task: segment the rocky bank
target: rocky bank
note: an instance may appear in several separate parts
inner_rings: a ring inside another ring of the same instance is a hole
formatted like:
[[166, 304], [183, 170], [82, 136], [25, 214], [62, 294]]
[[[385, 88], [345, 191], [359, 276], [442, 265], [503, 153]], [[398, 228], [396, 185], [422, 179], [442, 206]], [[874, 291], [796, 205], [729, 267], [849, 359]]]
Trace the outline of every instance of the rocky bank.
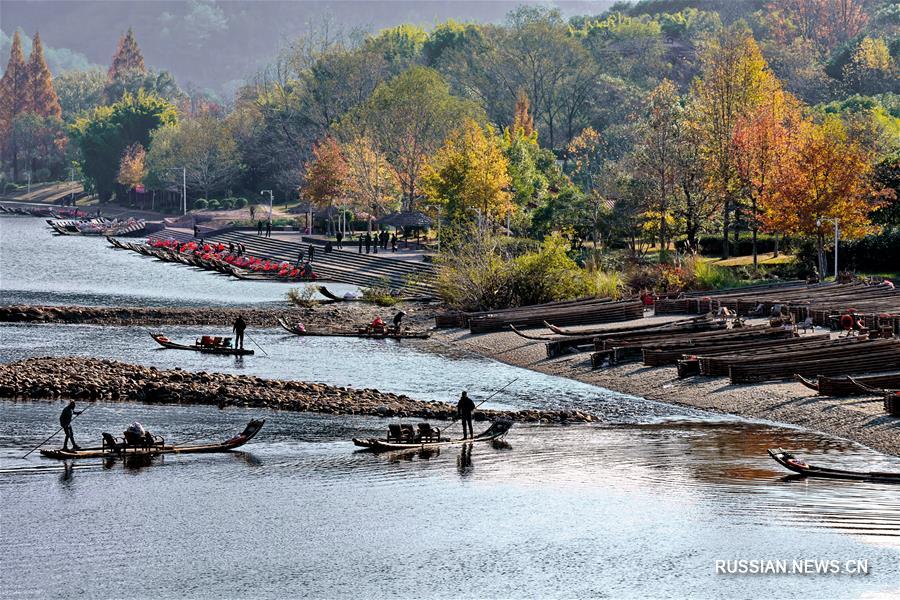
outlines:
[[[431, 419], [452, 419], [455, 415], [455, 406], [445, 403], [418, 401], [408, 397], [371, 389], [355, 389], [308, 382], [265, 379], [253, 376], [184, 371], [180, 369], [166, 370], [101, 359], [65, 357], [41, 357], [0, 365], [0, 398], [23, 399], [70, 398], [85, 401], [137, 401], [146, 403], [189, 404], [253, 407], [334, 414], [363, 415]], [[590, 422], [594, 417], [579, 411], [484, 411], [476, 411], [475, 421], [503, 417], [522, 422]]]
[[230, 326], [238, 315], [242, 315], [250, 327], [277, 327], [276, 318], [282, 318], [290, 322], [303, 321], [307, 326], [320, 327], [349, 327], [369, 322], [378, 315], [386, 319], [402, 308], [407, 314], [404, 323], [412, 327], [424, 329], [433, 325], [433, 310], [427, 303], [407, 302], [393, 307], [385, 308], [362, 302], [322, 304], [312, 308], [191, 307], [160, 308], [152, 307], [101, 307], [67, 306], [13, 305], [0, 306], [0, 322], [61, 323], [73, 324], [161, 326], [168, 325], [203, 326]]

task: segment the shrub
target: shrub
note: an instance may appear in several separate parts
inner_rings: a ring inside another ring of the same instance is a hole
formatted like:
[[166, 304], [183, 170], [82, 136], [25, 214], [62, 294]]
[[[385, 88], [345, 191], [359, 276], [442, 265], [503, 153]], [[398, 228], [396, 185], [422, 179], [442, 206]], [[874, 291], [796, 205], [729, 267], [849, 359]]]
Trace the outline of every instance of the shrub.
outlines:
[[514, 259], [511, 264], [510, 283], [515, 302], [520, 305], [529, 305], [584, 296], [592, 292], [586, 272], [577, 265], [567, 254], [569, 244], [560, 234], [554, 233], [545, 239], [538, 251], [524, 254]]
[[588, 280], [590, 287], [592, 293], [599, 297], [607, 297], [615, 299], [620, 299], [627, 293], [627, 287], [622, 273], [614, 271], [608, 271], [596, 270], [598, 271], [588, 272]]
[[242, 209], [246, 207], [248, 203], [247, 199], [243, 197], [238, 197], [234, 199], [234, 208], [237, 209]]
[[361, 289], [362, 297], [365, 301], [371, 302], [379, 306], [386, 307], [393, 306], [399, 302], [399, 298], [394, 295], [387, 280], [383, 279], [382, 283], [370, 287]]
[[227, 197], [220, 201], [220, 208], [223, 210], [231, 210], [234, 206], [235, 198], [231, 197]]
[[193, 208], [197, 210], [204, 210], [208, 208], [208, 203], [206, 199], [201, 198], [196, 200], [195, 200], [193, 204]]
[[211, 210], [219, 210], [221, 205], [219, 201], [215, 199], [212, 199], [208, 200], [208, 209]]
[[303, 308], [312, 308], [318, 305], [317, 294], [317, 290], [315, 286], [308, 284], [300, 288], [290, 288], [287, 293], [287, 300], [294, 305]]

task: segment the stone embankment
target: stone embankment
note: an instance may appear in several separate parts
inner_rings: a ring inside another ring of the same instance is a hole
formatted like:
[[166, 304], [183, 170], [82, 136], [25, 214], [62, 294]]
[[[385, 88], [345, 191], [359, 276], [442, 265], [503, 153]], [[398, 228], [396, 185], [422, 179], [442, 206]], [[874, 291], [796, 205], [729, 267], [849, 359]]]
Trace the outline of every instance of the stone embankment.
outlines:
[[[282, 318], [290, 322], [303, 321], [306, 325], [347, 327], [371, 321], [377, 314], [386, 318], [402, 307], [382, 308], [359, 302], [325, 304], [310, 308], [181, 307], [169, 308], [12, 305], [0, 306], [0, 322], [53, 323], [126, 326], [130, 325], [149, 326], [179, 325], [192, 326], [230, 326], [238, 315], [242, 315], [250, 327], [277, 327], [276, 318]], [[405, 303], [402, 308], [407, 311], [406, 325], [427, 327], [432, 324], [433, 312], [428, 306], [417, 303]]]
[[[452, 419], [455, 415], [455, 406], [446, 403], [418, 401], [406, 396], [382, 392], [372, 389], [355, 389], [308, 382], [265, 379], [252, 376], [186, 371], [180, 369], [166, 370], [100, 359], [65, 357], [41, 357], [0, 365], [0, 398], [23, 399], [69, 398], [84, 401], [137, 401], [146, 403], [193, 404], [252, 407], [337, 414], [434, 419]], [[521, 411], [477, 411], [476, 420], [504, 417], [523, 422], [588, 422], [594, 420], [590, 415], [577, 411], [560, 412], [525, 410]]]

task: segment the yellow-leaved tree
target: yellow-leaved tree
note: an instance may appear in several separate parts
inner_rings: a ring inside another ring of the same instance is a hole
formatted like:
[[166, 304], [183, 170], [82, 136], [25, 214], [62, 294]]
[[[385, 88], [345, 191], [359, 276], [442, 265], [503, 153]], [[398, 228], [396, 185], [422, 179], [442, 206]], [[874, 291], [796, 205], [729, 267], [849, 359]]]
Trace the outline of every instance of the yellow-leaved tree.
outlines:
[[499, 139], [491, 126], [483, 128], [472, 119], [466, 119], [461, 128], [453, 132], [426, 165], [422, 180], [423, 191], [432, 203], [444, 206], [447, 216], [452, 220], [471, 220], [480, 215], [484, 222], [498, 222], [513, 209], [510, 187], [512, 182], [508, 170], [508, 161], [502, 150]]

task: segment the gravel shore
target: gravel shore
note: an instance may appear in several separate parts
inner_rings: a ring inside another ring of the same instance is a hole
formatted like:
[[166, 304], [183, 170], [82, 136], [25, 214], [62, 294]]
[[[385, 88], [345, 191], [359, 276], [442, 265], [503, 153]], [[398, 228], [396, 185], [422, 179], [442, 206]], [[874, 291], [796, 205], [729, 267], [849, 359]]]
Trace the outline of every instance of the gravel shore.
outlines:
[[[433, 419], [451, 419], [455, 417], [455, 405], [414, 400], [408, 396], [382, 392], [374, 389], [358, 389], [313, 383], [267, 379], [251, 376], [186, 371], [179, 369], [165, 370], [102, 359], [66, 357], [41, 357], [0, 365], [0, 398], [21, 399], [42, 399], [65, 398], [87, 401], [134, 401], [165, 404], [198, 404], [251, 407], [336, 414]], [[592, 416], [578, 411], [542, 411], [538, 410], [504, 411], [478, 410], [473, 419], [480, 421], [501, 417], [522, 422], [591, 422]]]
[[[835, 398], [818, 396], [815, 392], [793, 382], [780, 382], [746, 385], [733, 385], [725, 378], [704, 377], [678, 378], [675, 367], [647, 367], [638, 362], [592, 371], [588, 353], [572, 354], [548, 360], [543, 342], [524, 339], [511, 332], [502, 332], [473, 335], [464, 329], [440, 330], [432, 339], [450, 346], [495, 359], [509, 364], [604, 387], [608, 389], [649, 399], [713, 411], [792, 424], [853, 440], [888, 454], [900, 455], [900, 420], [885, 414], [880, 398], [868, 397]], [[631, 324], [671, 321], [683, 316], [647, 317]], [[546, 329], [528, 331], [537, 335], [550, 334]], [[609, 327], [621, 326], [623, 323], [612, 323]]]

